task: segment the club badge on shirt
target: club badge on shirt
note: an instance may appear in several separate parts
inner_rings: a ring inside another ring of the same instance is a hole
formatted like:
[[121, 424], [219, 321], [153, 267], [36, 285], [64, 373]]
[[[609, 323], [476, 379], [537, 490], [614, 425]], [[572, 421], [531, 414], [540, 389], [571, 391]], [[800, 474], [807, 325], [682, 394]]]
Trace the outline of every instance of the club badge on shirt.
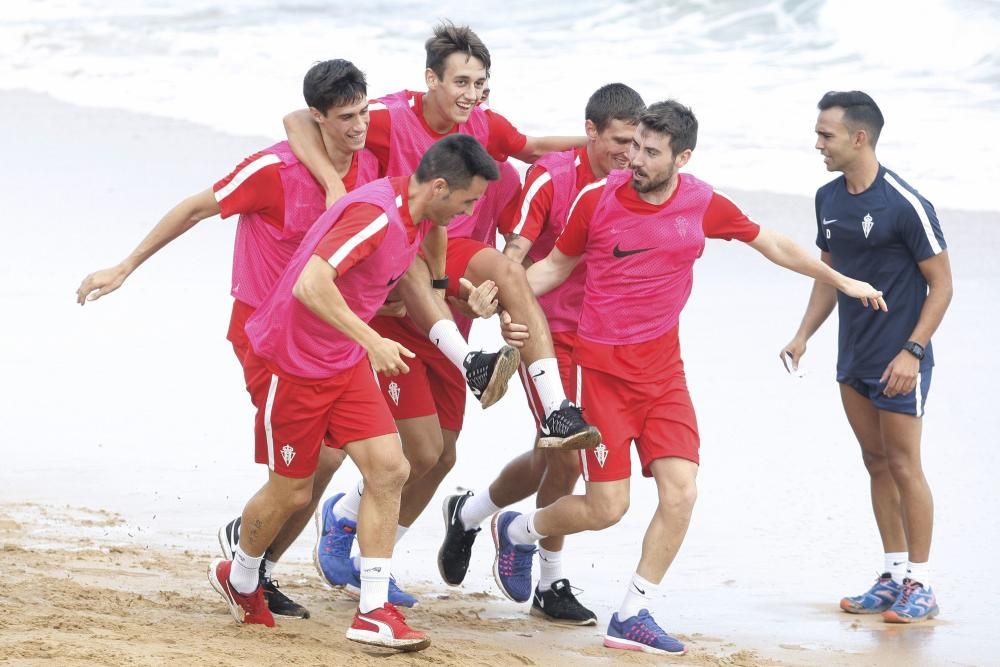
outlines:
[[873, 227], [874, 223], [873, 219], [870, 213], [866, 213], [862, 221], [862, 226], [865, 237], [867, 239]]

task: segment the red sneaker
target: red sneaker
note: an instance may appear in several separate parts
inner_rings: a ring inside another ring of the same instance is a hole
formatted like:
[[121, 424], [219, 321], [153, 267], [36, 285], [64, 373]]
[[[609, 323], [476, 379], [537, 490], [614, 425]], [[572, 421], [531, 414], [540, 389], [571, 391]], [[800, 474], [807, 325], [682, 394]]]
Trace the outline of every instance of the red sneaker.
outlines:
[[238, 593], [229, 583], [229, 576], [232, 564], [230, 560], [214, 559], [208, 567], [208, 577], [212, 586], [225, 600], [233, 617], [237, 623], [246, 624], [261, 624], [267, 627], [274, 627], [275, 622], [266, 602], [260, 584], [254, 592], [246, 595]]
[[364, 613], [357, 610], [352, 624], [346, 634], [348, 639], [365, 644], [396, 649], [402, 651], [417, 651], [425, 649], [430, 645], [430, 641], [423, 632], [411, 629], [406, 623], [404, 616], [395, 606], [387, 602], [383, 607]]

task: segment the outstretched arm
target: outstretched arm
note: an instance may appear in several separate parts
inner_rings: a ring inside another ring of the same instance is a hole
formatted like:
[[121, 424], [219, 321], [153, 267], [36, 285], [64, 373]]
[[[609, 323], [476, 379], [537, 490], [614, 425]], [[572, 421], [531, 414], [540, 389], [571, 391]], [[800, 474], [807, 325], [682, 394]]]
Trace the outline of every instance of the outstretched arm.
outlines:
[[527, 137], [527, 141], [521, 151], [512, 156], [526, 163], [533, 163], [539, 158], [547, 153], [565, 151], [585, 145], [588, 141], [585, 135], [579, 136], [565, 136]]
[[203, 219], [219, 214], [220, 207], [211, 188], [187, 198], [178, 204], [165, 215], [130, 254], [115, 266], [93, 272], [83, 280], [77, 291], [77, 302], [82, 306], [88, 301], [94, 301], [119, 288], [128, 277], [146, 260]]
[[[791, 372], [797, 371], [800, 359], [805, 354], [808, 340], [819, 328], [829, 316], [836, 305], [836, 288], [816, 280], [813, 286], [805, 313], [803, 317], [798, 330], [792, 340], [781, 351], [779, 356], [787, 371]], [[822, 251], [820, 258], [825, 265], [831, 266], [830, 252]]]
[[530, 287], [536, 296], [540, 296], [554, 289], [563, 283], [569, 276], [583, 256], [570, 256], [563, 253], [557, 248], [553, 248], [549, 255], [542, 260], [529, 267], [526, 273]]
[[887, 307], [881, 292], [867, 283], [849, 278], [836, 271], [829, 265], [810, 255], [800, 246], [786, 236], [778, 232], [761, 227], [758, 236], [748, 244], [775, 264], [793, 271], [816, 279], [841, 291], [852, 298], [858, 298], [866, 306], [887, 312]]
[[297, 159], [302, 162], [322, 186], [326, 193], [326, 206], [330, 206], [347, 192], [342, 179], [326, 152], [321, 133], [308, 110], [301, 109], [288, 114], [282, 119], [290, 146]]

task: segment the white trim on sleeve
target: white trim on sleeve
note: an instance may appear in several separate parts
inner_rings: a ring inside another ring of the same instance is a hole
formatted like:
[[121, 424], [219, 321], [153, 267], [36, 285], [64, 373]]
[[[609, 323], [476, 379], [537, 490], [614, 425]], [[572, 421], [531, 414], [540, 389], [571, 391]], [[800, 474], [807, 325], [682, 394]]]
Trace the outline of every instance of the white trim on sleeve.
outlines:
[[937, 239], [924, 206], [914, 194], [904, 187], [889, 173], [885, 173], [885, 180], [907, 200], [914, 209], [919, 218], [933, 253], [936, 255], [941, 253], [942, 249]]
[[383, 213], [349, 239], [336, 251], [332, 257], [328, 259], [328, 263], [336, 269], [341, 262], [349, 255], [352, 250], [383, 228], [387, 226], [388, 222], [388, 218], [387, 214]]
[[514, 234], [520, 234], [526, 221], [527, 216], [533, 199], [536, 194], [546, 183], [551, 181], [551, 176], [547, 170], [535, 179], [525, 195], [524, 201], [518, 215], [518, 220], [513, 229]]
[[214, 193], [217, 202], [221, 204], [223, 200], [231, 194], [249, 178], [262, 169], [273, 164], [277, 164], [281, 162], [280, 158], [276, 155], [272, 153], [267, 153], [255, 159], [242, 167], [225, 186]]

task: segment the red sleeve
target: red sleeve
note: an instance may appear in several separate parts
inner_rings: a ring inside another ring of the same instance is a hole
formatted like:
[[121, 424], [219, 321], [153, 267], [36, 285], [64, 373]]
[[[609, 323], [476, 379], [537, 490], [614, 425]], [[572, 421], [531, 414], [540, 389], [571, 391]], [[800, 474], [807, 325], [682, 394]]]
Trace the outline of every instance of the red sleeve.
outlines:
[[553, 187], [550, 176], [544, 167], [536, 165], [529, 168], [524, 185], [510, 219], [501, 221], [500, 230], [502, 234], [514, 233], [532, 242], [536, 240], [547, 222], [553, 199]]
[[[387, 232], [388, 220], [383, 211], [376, 205], [357, 203], [347, 207], [331, 230], [323, 237], [313, 253], [328, 262], [337, 272], [339, 277], [372, 254], [383, 240]], [[383, 224], [377, 225], [372, 223], [381, 218]]]
[[586, 248], [590, 222], [604, 188], [603, 182], [599, 187], [585, 188], [578, 196], [571, 209], [566, 226], [554, 246], [567, 256], [578, 256], [583, 255]]
[[519, 132], [505, 117], [487, 108], [485, 112], [488, 120], [489, 134], [487, 152], [498, 161], [504, 161], [510, 156], [521, 152], [527, 141], [527, 137]]
[[213, 190], [220, 207], [221, 218], [226, 218], [236, 214], [249, 213], [258, 213], [280, 228], [283, 224], [284, 192], [280, 176], [281, 161], [275, 154], [264, 152], [259, 152], [245, 159], [227, 176], [214, 184]]
[[733, 202], [724, 195], [714, 191], [712, 197], [703, 219], [703, 229], [706, 237], [711, 238], [730, 240], [736, 239], [745, 242], [752, 242], [758, 235], [761, 227], [754, 222]]
[[369, 106], [369, 126], [366, 137], [365, 147], [375, 155], [380, 165], [380, 175], [384, 175], [387, 171], [389, 156], [391, 129], [391, 118], [390, 113], [383, 102], [376, 100], [371, 100]]

